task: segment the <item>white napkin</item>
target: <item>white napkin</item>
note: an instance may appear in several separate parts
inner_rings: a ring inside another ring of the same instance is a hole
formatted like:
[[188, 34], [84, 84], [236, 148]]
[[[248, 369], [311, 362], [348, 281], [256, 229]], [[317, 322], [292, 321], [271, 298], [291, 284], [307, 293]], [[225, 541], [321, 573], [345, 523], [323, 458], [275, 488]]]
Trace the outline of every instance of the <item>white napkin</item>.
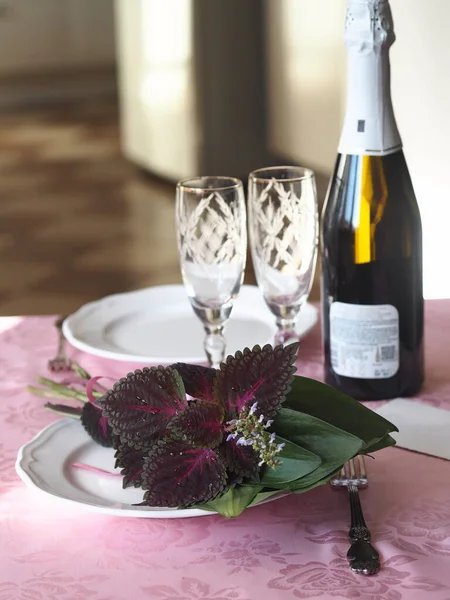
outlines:
[[450, 410], [441, 409], [421, 403], [417, 401], [400, 398], [388, 402], [374, 411], [398, 426], [399, 432], [391, 434], [396, 440], [399, 447], [450, 460]]

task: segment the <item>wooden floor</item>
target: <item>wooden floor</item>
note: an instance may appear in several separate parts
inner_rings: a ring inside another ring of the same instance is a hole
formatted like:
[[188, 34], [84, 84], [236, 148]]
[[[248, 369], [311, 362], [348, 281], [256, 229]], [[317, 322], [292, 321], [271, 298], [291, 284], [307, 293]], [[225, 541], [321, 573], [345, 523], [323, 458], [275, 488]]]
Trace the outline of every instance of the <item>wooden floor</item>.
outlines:
[[[151, 177], [127, 161], [120, 152], [117, 106], [113, 101], [102, 100], [97, 102], [0, 114], [0, 315], [36, 314], [68, 314], [88, 301], [110, 294], [158, 284], [181, 283], [176, 244], [174, 218], [174, 185]], [[246, 275], [246, 283], [254, 282], [251, 265]], [[317, 284], [311, 297], [317, 299]]]

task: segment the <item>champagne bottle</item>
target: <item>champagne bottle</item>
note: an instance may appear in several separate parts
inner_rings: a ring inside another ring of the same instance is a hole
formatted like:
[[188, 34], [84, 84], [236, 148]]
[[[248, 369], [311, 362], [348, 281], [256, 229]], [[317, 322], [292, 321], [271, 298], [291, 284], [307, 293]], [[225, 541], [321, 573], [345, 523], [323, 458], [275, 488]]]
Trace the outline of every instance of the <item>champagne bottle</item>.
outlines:
[[415, 394], [421, 387], [424, 377], [424, 310], [422, 284], [422, 233], [420, 213], [404, 155], [391, 101], [389, 50], [395, 39], [391, 9], [388, 0], [348, 0], [345, 35], [348, 52], [348, 80], [347, 109], [334, 172], [328, 191], [322, 216], [321, 233], [322, 284], [322, 323], [326, 382], [360, 400], [384, 399]]

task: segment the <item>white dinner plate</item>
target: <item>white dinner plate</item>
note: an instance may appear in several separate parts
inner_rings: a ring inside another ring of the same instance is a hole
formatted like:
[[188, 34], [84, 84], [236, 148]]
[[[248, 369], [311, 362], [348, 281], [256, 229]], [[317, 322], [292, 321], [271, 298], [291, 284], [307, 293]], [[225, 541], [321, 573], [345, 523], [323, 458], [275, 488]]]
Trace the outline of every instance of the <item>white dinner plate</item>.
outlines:
[[[195, 315], [182, 285], [169, 285], [152, 287], [136, 291], [112, 295], [85, 305], [64, 321], [63, 332], [66, 338], [74, 347], [96, 356], [123, 361], [169, 364], [176, 361], [199, 363], [206, 362], [203, 347], [204, 332], [201, 323]], [[271, 313], [256, 286], [243, 286], [225, 329], [228, 355], [248, 347], [273, 343], [275, 331], [275, 318]], [[308, 302], [302, 309], [298, 318], [297, 329], [300, 337], [305, 336], [318, 321], [318, 310]]]
[[[72, 463], [81, 463], [113, 473], [119, 473], [119, 469], [114, 469], [114, 449], [101, 447], [91, 439], [77, 420], [66, 418], [51, 424], [45, 428], [33, 439], [22, 447], [19, 451], [16, 463], [16, 470], [21, 479], [29, 486], [54, 497], [66, 503], [75, 504], [97, 512], [116, 516], [142, 518], [180, 518], [204, 516], [218, 513], [197, 509], [183, 509], [137, 506], [132, 505], [142, 502], [144, 493], [142, 489], [130, 488], [122, 489], [122, 476], [103, 474], [79, 468], [73, 467]], [[278, 499], [286, 494], [282, 493], [267, 499], [263, 503]]]

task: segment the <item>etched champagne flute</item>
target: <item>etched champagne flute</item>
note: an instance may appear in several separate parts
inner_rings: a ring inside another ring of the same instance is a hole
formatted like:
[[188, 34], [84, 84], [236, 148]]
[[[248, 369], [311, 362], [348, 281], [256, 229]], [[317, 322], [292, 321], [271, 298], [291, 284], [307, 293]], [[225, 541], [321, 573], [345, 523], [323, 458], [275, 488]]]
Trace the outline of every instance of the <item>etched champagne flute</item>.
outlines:
[[176, 218], [178, 246], [182, 276], [189, 299], [195, 313], [203, 325], [205, 331], [204, 348], [210, 366], [218, 368], [225, 357], [226, 343], [224, 336], [224, 327], [231, 314], [234, 302], [239, 293], [244, 274], [247, 248], [247, 232], [245, 198], [242, 180], [230, 177], [208, 176], [188, 179], [178, 182], [176, 190]]
[[275, 345], [294, 342], [300, 340], [296, 329], [296, 320], [303, 304], [307, 301], [313, 282], [317, 258], [318, 240], [318, 212], [315, 176], [312, 170], [295, 166], [281, 166], [255, 170], [249, 176], [248, 214], [251, 252], [258, 285], [269, 308], [276, 318], [277, 331], [275, 339]]

